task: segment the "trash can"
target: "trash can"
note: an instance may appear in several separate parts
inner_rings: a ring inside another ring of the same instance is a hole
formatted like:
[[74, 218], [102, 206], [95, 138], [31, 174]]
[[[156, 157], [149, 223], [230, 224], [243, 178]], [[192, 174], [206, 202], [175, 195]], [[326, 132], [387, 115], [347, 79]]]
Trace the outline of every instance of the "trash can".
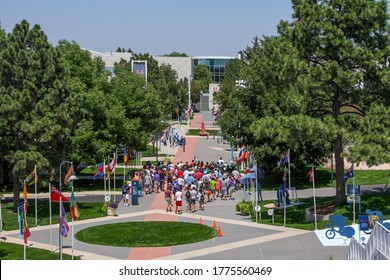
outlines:
[[139, 181], [132, 181], [132, 205], [136, 205], [140, 204], [138, 202], [138, 193], [139, 185]]

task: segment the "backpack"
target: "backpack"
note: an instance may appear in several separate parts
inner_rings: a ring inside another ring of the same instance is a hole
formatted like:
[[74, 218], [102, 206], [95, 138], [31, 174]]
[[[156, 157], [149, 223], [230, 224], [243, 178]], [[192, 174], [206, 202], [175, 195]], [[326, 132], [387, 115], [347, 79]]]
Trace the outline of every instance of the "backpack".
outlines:
[[185, 193], [185, 197], [189, 198], [191, 194], [189, 190], [188, 189]]

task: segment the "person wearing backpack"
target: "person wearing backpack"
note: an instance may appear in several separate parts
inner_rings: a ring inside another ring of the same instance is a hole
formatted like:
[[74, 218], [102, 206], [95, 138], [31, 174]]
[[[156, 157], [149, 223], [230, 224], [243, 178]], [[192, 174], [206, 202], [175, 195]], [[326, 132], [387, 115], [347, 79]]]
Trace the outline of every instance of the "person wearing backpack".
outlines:
[[191, 211], [194, 212], [196, 211], [196, 205], [197, 195], [197, 191], [195, 186], [191, 186], [190, 194], [191, 204], [190, 202], [191, 207]]
[[189, 186], [185, 188], [184, 197], [185, 195], [186, 205], [186, 211], [189, 211], [190, 209], [191, 200], [190, 199], [191, 195], [190, 190], [190, 185], [187, 185]]

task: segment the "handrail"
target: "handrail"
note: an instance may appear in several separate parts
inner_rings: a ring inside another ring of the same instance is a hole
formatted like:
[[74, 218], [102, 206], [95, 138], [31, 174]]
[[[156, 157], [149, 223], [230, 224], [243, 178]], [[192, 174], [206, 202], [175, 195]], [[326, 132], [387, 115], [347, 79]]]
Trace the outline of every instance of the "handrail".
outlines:
[[346, 257], [347, 260], [390, 260], [390, 231], [381, 224], [382, 223], [377, 222], [374, 227], [371, 233], [366, 245], [361, 244], [359, 241], [352, 237]]

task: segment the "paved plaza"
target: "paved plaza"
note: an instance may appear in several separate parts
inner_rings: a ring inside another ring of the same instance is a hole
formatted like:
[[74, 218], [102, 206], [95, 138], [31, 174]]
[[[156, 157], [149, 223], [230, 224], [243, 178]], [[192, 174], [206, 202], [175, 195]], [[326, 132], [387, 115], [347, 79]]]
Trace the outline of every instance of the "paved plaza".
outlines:
[[[165, 211], [164, 193], [145, 195], [139, 198], [139, 204], [126, 207], [121, 204], [117, 210], [117, 216], [109, 216], [96, 219], [78, 221], [74, 223], [74, 233], [88, 227], [110, 223], [157, 220], [162, 221], [179, 221], [199, 223], [201, 218], [203, 224], [212, 226], [214, 222], [221, 228], [223, 236], [196, 243], [169, 247], [145, 248], [113, 247], [87, 244], [74, 239], [74, 249], [73, 254], [85, 260], [125, 260], [129, 259], [138, 260], [156, 259], [175, 260], [325, 260], [329, 259], [342, 260], [346, 257], [348, 247], [344, 243], [337, 246], [324, 246], [319, 239], [315, 232], [284, 227], [260, 224], [251, 221], [250, 217], [239, 215], [235, 210], [235, 204], [243, 198], [244, 194], [242, 190], [236, 192], [236, 200], [216, 200], [206, 204], [205, 210], [193, 213], [185, 211], [180, 215]], [[221, 156], [225, 161], [230, 159], [230, 147], [213, 138], [186, 136], [187, 140], [186, 152], [177, 147], [162, 147], [163, 151], [168, 155], [174, 155], [173, 163], [181, 161], [191, 161], [195, 155], [199, 160], [208, 161], [217, 161]], [[59, 242], [58, 224], [50, 226], [31, 227], [31, 236], [28, 241], [28, 246], [34, 248], [42, 248], [57, 251]], [[182, 124], [178, 130], [184, 136], [189, 127], [198, 128], [203, 120], [207, 125], [212, 123], [211, 114], [204, 112], [200, 114], [196, 114], [190, 125]], [[2, 232], [2, 237], [7, 242], [11, 242], [23, 244], [23, 238], [18, 236], [18, 231]], [[97, 196], [102, 196], [101, 192], [84, 192], [77, 193], [76, 200], [81, 202], [91, 200]], [[63, 239], [63, 253], [72, 254], [72, 240], [70, 231], [69, 236]], [[334, 189], [322, 189], [317, 191], [317, 196], [325, 196], [334, 195]], [[275, 192], [263, 191], [263, 199], [275, 199]], [[299, 197], [308, 197], [312, 195], [310, 191], [306, 190], [298, 193]], [[247, 192], [245, 196], [247, 200], [251, 200], [251, 196]], [[258, 218], [272, 220], [269, 215]], [[121, 196], [118, 191], [116, 195]]]

